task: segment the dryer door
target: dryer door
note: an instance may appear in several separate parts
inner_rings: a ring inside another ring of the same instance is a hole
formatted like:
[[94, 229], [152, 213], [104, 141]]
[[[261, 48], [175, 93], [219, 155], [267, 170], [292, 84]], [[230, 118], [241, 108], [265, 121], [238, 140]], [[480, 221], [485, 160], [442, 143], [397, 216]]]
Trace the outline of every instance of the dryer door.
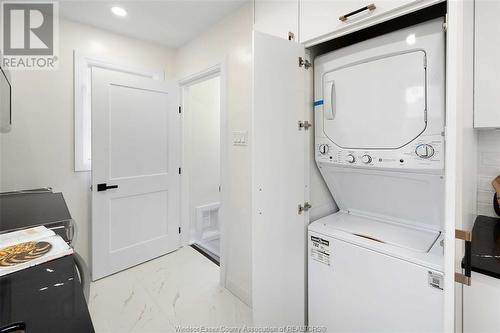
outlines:
[[419, 136], [426, 129], [426, 97], [427, 93], [426, 74], [426, 54], [422, 49], [389, 54], [360, 61], [338, 68], [324, 74], [323, 81], [324, 113], [324, 134], [340, 147], [350, 149], [397, 149], [404, 146]]

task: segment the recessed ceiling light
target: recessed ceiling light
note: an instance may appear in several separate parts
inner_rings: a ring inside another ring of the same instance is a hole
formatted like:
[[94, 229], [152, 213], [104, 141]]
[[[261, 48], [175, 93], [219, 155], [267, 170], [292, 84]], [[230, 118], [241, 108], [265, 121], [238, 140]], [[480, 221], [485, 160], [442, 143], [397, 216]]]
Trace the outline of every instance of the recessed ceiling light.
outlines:
[[111, 8], [112, 13], [117, 16], [121, 17], [125, 17], [127, 14], [126, 10], [123, 8], [121, 7], [115, 6]]

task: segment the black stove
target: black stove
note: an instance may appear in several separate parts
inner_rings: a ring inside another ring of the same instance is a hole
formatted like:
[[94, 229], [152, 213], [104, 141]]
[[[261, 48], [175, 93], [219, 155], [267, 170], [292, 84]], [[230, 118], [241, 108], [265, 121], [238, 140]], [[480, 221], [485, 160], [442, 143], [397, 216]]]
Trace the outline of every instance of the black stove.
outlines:
[[[78, 254], [73, 254], [0, 277], [0, 333], [20, 332], [37, 333], [56, 332], [92, 333], [94, 330], [86, 302], [85, 293], [88, 298], [88, 273], [84, 262]], [[0, 193], [0, 233], [43, 225], [52, 230], [71, 245], [75, 231], [75, 225], [67, 206], [62, 193], [55, 193], [49, 188]]]

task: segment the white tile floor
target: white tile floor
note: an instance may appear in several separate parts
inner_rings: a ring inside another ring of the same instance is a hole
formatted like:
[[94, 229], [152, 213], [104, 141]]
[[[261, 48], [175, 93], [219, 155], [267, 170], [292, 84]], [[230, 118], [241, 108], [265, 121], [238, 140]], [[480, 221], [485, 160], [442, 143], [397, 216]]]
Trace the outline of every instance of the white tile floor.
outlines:
[[214, 254], [218, 256], [220, 256], [220, 239], [218, 238], [213, 239], [208, 241], [203, 241], [199, 244], [203, 247]]
[[230, 327], [251, 325], [251, 309], [228, 291], [219, 286], [219, 267], [214, 264], [190, 247], [183, 247], [177, 251], [95, 282], [91, 285], [89, 301], [89, 307], [93, 322], [97, 333], [104, 332], [175, 332], [177, 327], [192, 326], [217, 327], [221, 326]]

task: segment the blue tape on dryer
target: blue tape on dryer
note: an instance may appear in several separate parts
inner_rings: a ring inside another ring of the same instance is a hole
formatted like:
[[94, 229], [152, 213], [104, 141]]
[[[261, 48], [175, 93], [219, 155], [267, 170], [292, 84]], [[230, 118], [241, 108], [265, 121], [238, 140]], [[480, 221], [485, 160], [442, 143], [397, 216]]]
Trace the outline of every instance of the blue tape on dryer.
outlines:
[[324, 101], [322, 100], [317, 100], [319, 101], [314, 101], [313, 106], [314, 104], [314, 107], [323, 105], [324, 103]]

